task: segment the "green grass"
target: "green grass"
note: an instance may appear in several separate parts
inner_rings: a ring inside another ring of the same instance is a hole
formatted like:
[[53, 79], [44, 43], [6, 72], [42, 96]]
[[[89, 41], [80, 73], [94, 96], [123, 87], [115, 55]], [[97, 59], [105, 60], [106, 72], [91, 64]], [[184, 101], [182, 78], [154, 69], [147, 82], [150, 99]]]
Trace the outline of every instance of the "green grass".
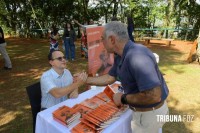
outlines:
[[200, 66], [196, 63], [188, 64], [186, 61], [191, 46], [185, 45], [181, 47], [175, 46], [170, 49], [168, 48], [164, 49], [157, 49], [151, 48], [161, 55], [160, 56], [160, 61], [159, 66], [161, 71], [165, 74], [165, 78], [170, 92], [168, 99], [167, 99], [170, 111], [170, 114], [179, 115], [194, 115], [194, 121], [192, 122], [176, 122], [178, 123], [172, 122], [166, 123], [164, 126], [164, 133], [199, 133], [200, 131], [200, 126], [199, 128], [200, 122], [200, 95], [199, 91], [200, 87], [200, 77], [199, 79]]
[[[50, 67], [48, 63], [47, 56], [49, 49], [49, 45], [48, 40], [32, 39], [21, 39], [7, 38], [8, 45], [7, 49], [12, 61], [13, 65], [13, 71], [7, 71], [0, 69], [0, 114], [0, 133], [32, 133], [32, 119], [30, 107], [27, 95], [25, 89], [25, 87], [29, 85], [38, 81], [42, 73]], [[174, 123], [170, 122], [165, 124], [163, 130], [164, 133], [200, 133], [200, 126], [200, 95], [199, 91], [200, 87], [200, 77], [199, 79], [200, 66], [194, 63], [192, 64], [186, 64], [186, 59], [191, 46], [186, 44], [173, 45], [170, 48], [162, 45], [156, 44], [155, 45], [151, 44], [149, 47], [153, 51], [159, 54], [160, 58], [159, 66], [161, 70], [165, 75], [164, 77], [169, 87], [170, 93], [168, 99], [167, 99], [170, 111], [170, 114], [187, 115], [194, 115], [195, 117], [194, 122], [184, 122]], [[67, 62], [67, 68], [73, 73], [75, 73], [83, 70], [87, 70], [87, 60], [80, 57], [80, 48], [77, 42], [77, 58], [75, 62]], [[0, 63], [0, 67], [3, 67], [3, 62], [1, 58]], [[84, 87], [80, 90], [84, 92]]]

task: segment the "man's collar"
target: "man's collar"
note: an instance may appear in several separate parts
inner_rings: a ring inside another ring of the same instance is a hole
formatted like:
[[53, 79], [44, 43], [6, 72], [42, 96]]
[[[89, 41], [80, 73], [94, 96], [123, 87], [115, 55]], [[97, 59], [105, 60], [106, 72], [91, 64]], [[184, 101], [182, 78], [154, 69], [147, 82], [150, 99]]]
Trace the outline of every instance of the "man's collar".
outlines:
[[129, 49], [130, 46], [134, 44], [133, 42], [129, 40], [125, 45], [123, 50], [122, 57], [123, 58], [124, 58], [126, 54]]
[[132, 41], [128, 41], [125, 45], [123, 51], [122, 56], [121, 56], [117, 54], [118, 57], [120, 57], [119, 67], [121, 67], [122, 64], [129, 49], [132, 44], [133, 46], [133, 42]]
[[50, 69], [54, 77], [57, 78], [61, 77], [64, 73], [65, 72], [64, 70], [62, 75], [60, 75], [52, 68]]

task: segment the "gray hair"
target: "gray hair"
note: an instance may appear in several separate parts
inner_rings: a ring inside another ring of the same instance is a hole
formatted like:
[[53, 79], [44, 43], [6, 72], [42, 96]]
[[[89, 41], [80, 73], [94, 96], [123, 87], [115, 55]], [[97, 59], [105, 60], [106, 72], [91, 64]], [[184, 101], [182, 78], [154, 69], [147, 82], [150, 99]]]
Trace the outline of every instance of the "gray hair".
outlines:
[[129, 40], [128, 32], [127, 30], [127, 26], [124, 24], [118, 21], [112, 21], [108, 23], [104, 26], [105, 30], [104, 28], [104, 33], [106, 38], [111, 35], [112, 35], [116, 36], [119, 42], [124, 42]]

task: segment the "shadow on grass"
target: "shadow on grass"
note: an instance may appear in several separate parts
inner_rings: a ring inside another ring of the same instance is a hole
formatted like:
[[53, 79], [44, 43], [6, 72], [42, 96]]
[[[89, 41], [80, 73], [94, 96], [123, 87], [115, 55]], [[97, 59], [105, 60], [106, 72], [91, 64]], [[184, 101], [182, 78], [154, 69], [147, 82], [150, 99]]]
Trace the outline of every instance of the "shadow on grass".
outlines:
[[[167, 122], [163, 127], [163, 133], [192, 133], [192, 132], [188, 127], [185, 122], [181, 121], [182, 122]], [[182, 118], [183, 115], [187, 115], [185, 114], [186, 110], [182, 111], [181, 110], [177, 110], [176, 107], [177, 106], [179, 105], [179, 101], [176, 99], [172, 97], [170, 97], [170, 102], [173, 103], [173, 106], [169, 106], [169, 115], [181, 115]], [[177, 130], [174, 130], [175, 129]]]
[[[32, 120], [30, 107], [27, 106], [29, 104], [27, 100], [28, 100], [27, 97], [24, 97], [24, 101], [17, 99], [14, 101], [19, 101], [17, 102], [12, 102], [12, 107], [11, 104], [9, 103], [4, 103], [4, 111], [1, 111], [1, 114], [4, 114], [3, 119], [1, 119], [1, 123], [0, 130], [1, 133], [32, 133]], [[26, 106], [22, 106], [21, 104], [26, 105]], [[9, 104], [11, 107], [8, 107]], [[2, 103], [1, 104], [2, 106]], [[2, 115], [1, 116], [2, 118]]]

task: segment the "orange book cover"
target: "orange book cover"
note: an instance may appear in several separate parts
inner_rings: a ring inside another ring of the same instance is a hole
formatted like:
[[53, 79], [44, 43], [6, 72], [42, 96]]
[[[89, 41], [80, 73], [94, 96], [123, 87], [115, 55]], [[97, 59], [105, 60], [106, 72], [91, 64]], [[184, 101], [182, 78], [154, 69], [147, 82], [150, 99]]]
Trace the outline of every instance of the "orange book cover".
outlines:
[[101, 116], [103, 112], [104, 115], [102, 116], [106, 119], [110, 118], [111, 116], [112, 118], [112, 113], [113, 115], [116, 111], [111, 108], [107, 106], [104, 106], [107, 104], [105, 104], [101, 106], [97, 109], [93, 111]]
[[82, 118], [81, 117], [80, 121], [90, 127], [95, 130], [98, 128], [100, 127], [95, 125], [89, 121], [86, 120]]
[[84, 101], [79, 104], [81, 104], [91, 109], [94, 109], [98, 107], [98, 106], [95, 102], [91, 101], [88, 99], [84, 100]]
[[110, 101], [108, 102], [106, 102], [108, 103], [104, 105], [107, 106], [115, 110], [119, 110], [119, 106], [118, 108], [114, 103], [115, 102]]
[[113, 102], [113, 95], [115, 94], [111, 87], [110, 87], [108, 84], [104, 90], [104, 92]]
[[89, 121], [94, 124], [94, 125], [99, 126], [101, 122], [98, 120], [86, 114], [84, 114], [82, 118]]
[[[103, 122], [107, 120], [107, 116], [104, 114], [107, 114], [103, 112], [98, 110], [96, 110], [94, 111], [89, 113], [89, 114], [94, 115], [94, 116], [100, 118], [98, 119], [102, 119], [99, 121], [103, 121]], [[103, 115], [102, 116], [102, 114], [103, 114]]]
[[53, 117], [54, 120], [63, 125], [66, 126], [66, 123], [63, 121], [62, 121], [59, 119], [55, 117]]
[[106, 105], [101, 106], [101, 110], [107, 112], [108, 113], [112, 113], [117, 111], [115, 110], [114, 109], [110, 107], [105, 104]]
[[105, 101], [99, 98], [95, 95], [96, 96], [93, 96], [90, 100], [94, 102], [99, 106], [106, 103], [105, 102]]
[[81, 122], [79, 124], [74, 127], [71, 131], [73, 133], [95, 133], [96, 131], [90, 127], [85, 124]]
[[80, 115], [85, 114], [91, 111], [92, 109], [88, 107], [81, 104], [77, 104], [71, 108], [73, 109], [73, 110], [77, 112], [80, 112], [82, 114]]
[[96, 96], [102, 100], [106, 102], [110, 101], [110, 98], [103, 92], [100, 93], [96, 95]]
[[88, 113], [87, 115], [96, 119], [101, 122], [104, 122], [104, 119], [100, 116], [99, 116], [95, 113], [90, 113], [92, 112]]
[[90, 115], [96, 117], [95, 120], [96, 118], [101, 122], [107, 120], [110, 116], [111, 112], [110, 107], [107, 111], [104, 106], [107, 104], [104, 104], [100, 106], [94, 110], [88, 113], [87, 115]]
[[86, 99], [85, 101], [81, 102], [81, 104], [92, 109], [94, 109], [98, 107], [100, 105], [106, 103], [104, 101], [95, 96], [90, 99]]
[[110, 101], [106, 104], [114, 108], [120, 108], [118, 107], [117, 107], [113, 101]]
[[76, 111], [69, 107], [64, 105], [65, 106], [60, 107], [56, 110], [53, 112], [53, 117], [60, 121], [61, 122], [66, 123], [64, 124], [68, 124], [70, 123], [76, 119], [80, 118], [80, 114], [79, 116], [80, 113], [76, 113]]

